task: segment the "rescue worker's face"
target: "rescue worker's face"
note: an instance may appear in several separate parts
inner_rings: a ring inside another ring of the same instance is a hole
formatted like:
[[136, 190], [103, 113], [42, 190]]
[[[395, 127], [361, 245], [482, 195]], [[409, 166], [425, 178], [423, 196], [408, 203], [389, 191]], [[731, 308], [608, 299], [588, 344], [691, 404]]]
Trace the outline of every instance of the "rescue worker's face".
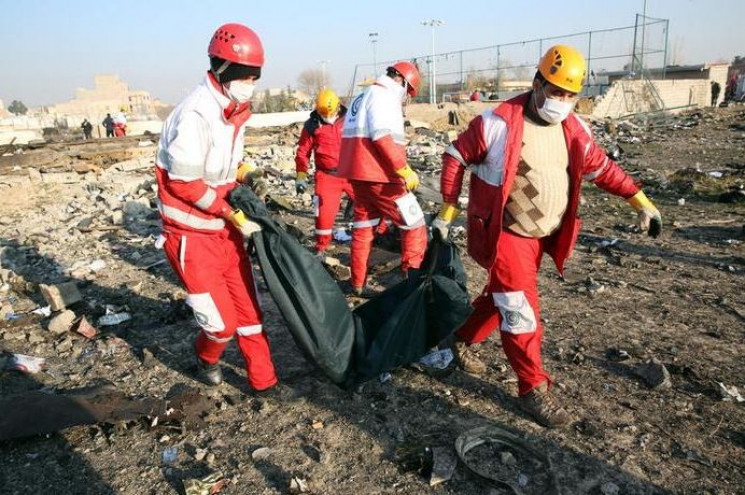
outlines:
[[398, 75], [393, 78], [398, 84], [402, 86], [403, 90], [403, 94], [401, 99], [403, 107], [409, 103], [408, 84], [402, 76]]
[[326, 116], [321, 116], [322, 120], [327, 123], [329, 124], [333, 124], [338, 118], [339, 112], [338, 114], [338, 111]]
[[573, 109], [577, 99], [577, 94], [558, 87], [548, 82], [542, 82], [536, 78], [533, 82], [533, 101], [537, 112], [542, 119], [551, 124], [556, 124], [561, 122], [566, 119]]
[[234, 101], [238, 103], [245, 103], [250, 100], [254, 92], [256, 79], [253, 75], [245, 79], [233, 80], [225, 85], [226, 94]]

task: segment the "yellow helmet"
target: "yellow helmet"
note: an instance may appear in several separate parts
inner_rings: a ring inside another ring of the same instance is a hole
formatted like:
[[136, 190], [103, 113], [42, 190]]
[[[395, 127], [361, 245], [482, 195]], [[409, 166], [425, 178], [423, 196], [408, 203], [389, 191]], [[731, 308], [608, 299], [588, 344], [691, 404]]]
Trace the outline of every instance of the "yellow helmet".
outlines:
[[122, 112], [126, 112], [128, 110], [127, 106], [123, 105], [120, 107], [120, 111]]
[[586, 63], [582, 54], [575, 49], [567, 45], [556, 45], [551, 47], [541, 59], [538, 65], [538, 70], [545, 79], [545, 80], [558, 87], [570, 92], [577, 93], [581, 92], [586, 74]]
[[322, 117], [328, 118], [334, 116], [338, 113], [340, 104], [339, 98], [333, 90], [328, 89], [324, 89], [319, 92], [316, 101], [316, 109], [319, 115]]

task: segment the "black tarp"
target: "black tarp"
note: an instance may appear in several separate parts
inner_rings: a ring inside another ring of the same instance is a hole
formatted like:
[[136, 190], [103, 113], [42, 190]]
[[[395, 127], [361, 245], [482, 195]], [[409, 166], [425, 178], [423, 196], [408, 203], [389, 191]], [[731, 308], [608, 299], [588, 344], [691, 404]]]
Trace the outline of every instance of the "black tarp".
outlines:
[[355, 357], [354, 368], [357, 381], [363, 381], [376, 376], [382, 372], [417, 361], [433, 347], [451, 335], [471, 313], [472, 309], [466, 288], [466, 276], [456, 247], [439, 239], [431, 239], [421, 269], [409, 270], [408, 279], [387, 290], [354, 310], [357, 336], [355, 340]]
[[417, 360], [458, 328], [472, 311], [466, 289], [466, 278], [456, 246], [437, 239], [431, 240], [421, 270], [410, 270], [408, 278], [352, 311], [337, 284], [316, 257], [287, 232], [282, 222], [273, 219], [262, 201], [246, 187], [239, 187], [231, 193], [229, 200], [233, 206], [241, 209], [263, 229], [252, 238], [263, 275], [272, 296], [279, 308], [295, 341], [307, 357], [338, 385], [366, 380], [380, 373]]
[[308, 358], [314, 363], [335, 383], [346, 383], [352, 356], [355, 334], [353, 317], [346, 300], [335, 281], [315, 256], [298, 242], [296, 238], [286, 231], [283, 224], [273, 219], [262, 201], [247, 187], [238, 187], [231, 194], [229, 200], [233, 206], [242, 209], [250, 219], [261, 225], [262, 231], [252, 236], [260, 266], [266, 283], [272, 296], [283, 316], [296, 343]]

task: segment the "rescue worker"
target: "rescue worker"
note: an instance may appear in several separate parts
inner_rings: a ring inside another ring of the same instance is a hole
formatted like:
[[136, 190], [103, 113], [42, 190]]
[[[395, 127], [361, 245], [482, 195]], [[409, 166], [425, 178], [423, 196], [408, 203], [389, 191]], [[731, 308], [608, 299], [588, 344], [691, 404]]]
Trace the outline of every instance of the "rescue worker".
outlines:
[[125, 114], [126, 110], [126, 107], [122, 106], [119, 112], [114, 115], [113, 120], [113, 132], [115, 137], [121, 137], [126, 136], [126, 126], [127, 122]]
[[467, 214], [467, 246], [469, 255], [489, 272], [487, 285], [473, 303], [475, 311], [457, 332], [454, 353], [459, 367], [478, 376], [487, 368], [469, 346], [481, 342], [499, 327], [503, 349], [518, 378], [519, 404], [541, 425], [555, 427], [568, 423], [572, 418], [549, 391], [552, 380], [541, 363], [541, 342], [543, 331], [540, 318], [537, 273], [544, 253], [550, 255], [561, 273], [575, 243], [580, 226], [577, 214], [582, 178], [609, 192], [622, 197], [637, 211], [640, 227], [656, 238], [661, 229], [661, 214], [629, 176], [594, 142], [591, 131], [572, 111], [585, 78], [586, 64], [582, 55], [571, 46], [557, 45], [549, 49], [540, 61], [530, 90], [475, 118], [444, 153], [441, 186], [444, 205], [432, 225], [446, 238], [449, 226], [459, 213], [457, 203], [466, 167], [472, 167]]
[[110, 113], [107, 113], [107, 114], [106, 118], [102, 121], [102, 125], [105, 127], [106, 131], [106, 136], [107, 138], [112, 137], [114, 137], [114, 123], [113, 118], [112, 118]]
[[160, 242], [171, 265], [187, 290], [187, 300], [201, 329], [196, 339], [198, 378], [208, 384], [219, 385], [223, 379], [218, 362], [229, 341], [237, 334], [237, 343], [244, 360], [249, 384], [256, 391], [266, 391], [278, 384], [267, 338], [262, 325], [262, 316], [249, 257], [244, 247], [244, 239], [261, 229], [240, 210], [233, 210], [227, 201], [228, 194], [251, 174], [253, 166], [241, 163], [244, 146], [244, 130], [250, 115], [250, 100], [264, 64], [264, 49], [256, 33], [244, 25], [231, 23], [218, 27], [209, 44], [210, 69], [201, 84], [174, 109], [163, 125], [156, 161], [159, 207], [164, 232]]
[[313, 199], [315, 219], [316, 252], [321, 254], [329, 248], [331, 242], [334, 222], [340, 207], [342, 194], [346, 194], [351, 201], [354, 197], [352, 187], [348, 180], [338, 176], [339, 154], [344, 119], [347, 109], [341, 104], [335, 92], [329, 89], [322, 89], [316, 99], [316, 107], [305, 124], [301, 133], [295, 158], [296, 168], [296, 190], [299, 195], [307, 191], [309, 160], [313, 154], [316, 168], [315, 179], [315, 193]]
[[350, 180], [354, 194], [354, 213], [351, 250], [351, 289], [357, 297], [371, 297], [377, 292], [367, 285], [367, 265], [373, 242], [374, 228], [385, 218], [401, 229], [401, 268], [405, 274], [409, 268], [419, 268], [426, 248], [427, 236], [423, 213], [412, 191], [418, 187], [419, 177], [407, 163], [406, 155], [402, 107], [408, 97], [416, 97], [421, 79], [420, 73], [415, 65], [407, 61], [400, 61], [387, 68], [386, 74], [381, 76], [352, 101], [344, 123], [339, 164], [339, 175]]

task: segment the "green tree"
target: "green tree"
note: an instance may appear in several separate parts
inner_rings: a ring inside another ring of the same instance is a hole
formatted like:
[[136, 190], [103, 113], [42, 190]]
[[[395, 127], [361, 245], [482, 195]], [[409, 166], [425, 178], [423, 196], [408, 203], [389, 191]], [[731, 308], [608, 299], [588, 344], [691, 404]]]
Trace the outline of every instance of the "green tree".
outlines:
[[17, 100], [13, 100], [7, 109], [10, 112], [16, 115], [25, 115], [28, 109], [21, 101]]

